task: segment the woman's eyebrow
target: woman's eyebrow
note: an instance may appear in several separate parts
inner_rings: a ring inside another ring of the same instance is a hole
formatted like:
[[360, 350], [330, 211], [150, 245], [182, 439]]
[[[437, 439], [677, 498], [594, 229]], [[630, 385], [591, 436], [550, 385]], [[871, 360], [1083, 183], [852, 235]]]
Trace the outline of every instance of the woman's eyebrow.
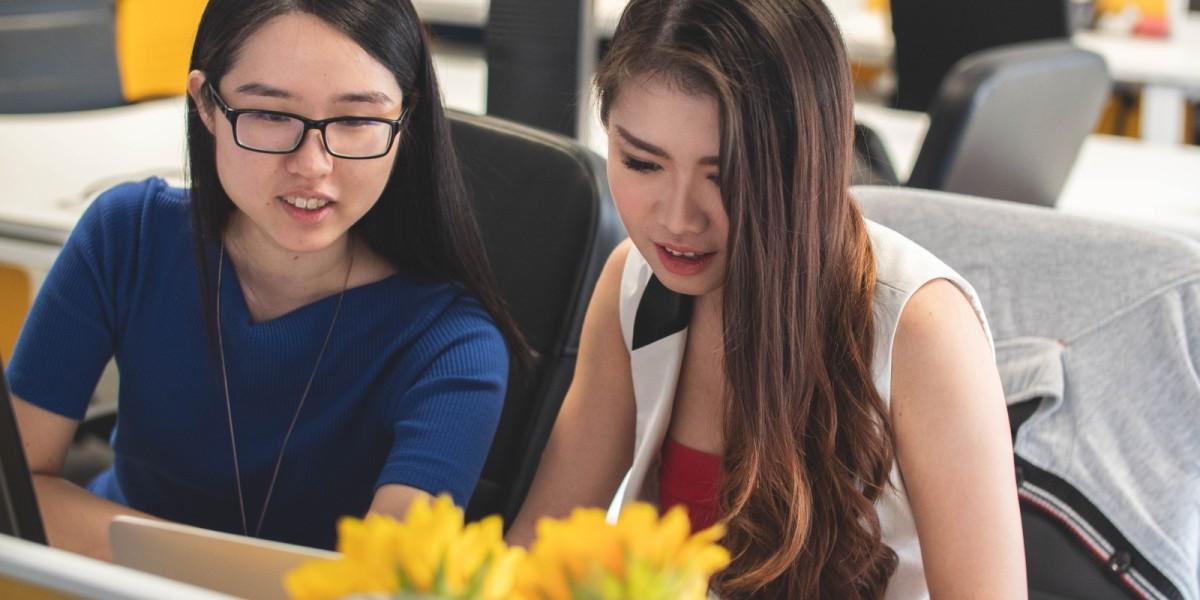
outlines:
[[293, 94], [283, 89], [258, 82], [250, 82], [239, 86], [235, 90], [235, 92], [250, 95], [288, 99], [294, 98]]
[[640, 139], [630, 133], [618, 124], [615, 128], [621, 138], [631, 145], [653, 155], [663, 158], [670, 159], [670, 155], [664, 150], [646, 141]]
[[367, 91], [365, 92], [353, 92], [340, 95], [335, 98], [335, 102], [342, 103], [365, 103], [385, 105], [389, 105], [397, 103], [392, 98], [385, 93], [378, 91]]
[[[384, 105], [396, 104], [394, 100], [384, 92], [378, 91], [362, 91], [340, 94], [334, 98], [334, 103], [364, 103]], [[236, 92], [249, 95], [287, 99], [293, 99], [297, 97], [287, 90], [259, 82], [250, 82], [239, 86], [235, 90]]]
[[[621, 126], [615, 125], [614, 127], [621, 138], [631, 145], [653, 155], [670, 160], [671, 156], [663, 149], [631, 134]], [[714, 155], [702, 158], [699, 163], [705, 165], [720, 165], [720, 160], [719, 156]]]

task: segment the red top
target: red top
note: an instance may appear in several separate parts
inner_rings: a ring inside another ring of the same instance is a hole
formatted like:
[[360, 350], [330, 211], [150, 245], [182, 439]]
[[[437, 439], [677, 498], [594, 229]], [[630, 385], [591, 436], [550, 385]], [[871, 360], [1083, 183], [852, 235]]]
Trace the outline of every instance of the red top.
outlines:
[[682, 505], [687, 509], [693, 533], [702, 530], [716, 523], [719, 519], [718, 497], [721, 460], [720, 456], [694, 449], [678, 442], [668, 436], [662, 448], [659, 474], [660, 484], [659, 505], [664, 512], [676, 505]]

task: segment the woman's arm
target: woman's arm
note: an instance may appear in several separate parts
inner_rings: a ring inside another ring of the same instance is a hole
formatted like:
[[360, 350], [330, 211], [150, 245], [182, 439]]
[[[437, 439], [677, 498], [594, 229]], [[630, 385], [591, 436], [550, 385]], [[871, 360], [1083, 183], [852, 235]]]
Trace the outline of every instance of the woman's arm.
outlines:
[[910, 300], [901, 317], [894, 342], [891, 411], [896, 433], [897, 458], [916, 522], [927, 583], [933, 598], [1026, 598], [1027, 592], [1024, 547], [1015, 481], [1013, 455], [1005, 402], [994, 358], [978, 318], [960, 290], [947, 280], [938, 280], [924, 286]]
[[67, 450], [79, 422], [38, 407], [17, 397], [13, 397], [14, 410], [48, 541], [52, 546], [103, 560], [111, 560], [108, 532], [110, 521], [117, 515], [134, 515], [149, 518], [153, 517], [98, 497], [62, 478], [61, 474]]
[[577, 506], [607, 507], [632, 461], [636, 416], [629, 356], [622, 337], [619, 316], [619, 295], [621, 279], [630, 244], [627, 240], [617, 247], [607, 260], [588, 307], [583, 326], [581, 345], [572, 382], [556, 421], [529, 493], [507, 536], [510, 543], [528, 546], [534, 538], [537, 519], [543, 517], [561, 517]]

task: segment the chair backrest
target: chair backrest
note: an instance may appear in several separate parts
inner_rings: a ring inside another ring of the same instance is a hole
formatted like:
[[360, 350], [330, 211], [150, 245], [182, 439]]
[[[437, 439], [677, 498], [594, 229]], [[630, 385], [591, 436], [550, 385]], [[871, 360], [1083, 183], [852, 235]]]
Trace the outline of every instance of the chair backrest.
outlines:
[[857, 187], [852, 190], [868, 218], [896, 230], [935, 254], [971, 282], [979, 294], [995, 339], [998, 364], [1016, 436], [1014, 444], [1031, 598], [1200, 598], [1200, 544], [1192, 533], [1200, 529], [1200, 441], [1195, 432], [1200, 419], [1200, 318], [1200, 244], [1183, 237], [1083, 218], [1043, 208], [907, 188]]
[[895, 44], [896, 107], [908, 110], [927, 111], [943, 78], [955, 63], [973, 52], [997, 46], [1026, 41], [1058, 38], [1065, 39], [1070, 35], [1069, 0], [891, 0], [890, 6]]
[[1051, 41], [1016, 44], [974, 53], [957, 64], [943, 82], [930, 111], [930, 126], [906, 185], [1048, 206], [1054, 206], [1086, 136], [1094, 129], [1111, 83], [1102, 57], [1066, 42]]
[[0, 113], [26, 113], [83, 110], [124, 104], [115, 46], [113, 0], [7, 0], [0, 3]]
[[482, 477], [467, 511], [469, 519], [500, 513], [509, 524], [524, 499], [565, 392], [572, 378], [584, 311], [605, 260], [625, 234], [609, 195], [604, 159], [572, 140], [495, 118], [451, 113], [452, 134], [500, 291], [521, 330], [537, 354], [533, 371], [523, 380], [512, 380], [498, 431]]

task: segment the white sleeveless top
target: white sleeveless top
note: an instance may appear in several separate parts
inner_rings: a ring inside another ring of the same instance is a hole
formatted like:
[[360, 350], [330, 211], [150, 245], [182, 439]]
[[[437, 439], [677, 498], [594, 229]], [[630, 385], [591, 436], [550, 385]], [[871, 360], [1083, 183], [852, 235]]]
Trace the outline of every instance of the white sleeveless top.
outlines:
[[[686, 342], [687, 328], [691, 313], [691, 298], [671, 292], [660, 283], [639, 251], [631, 246], [622, 274], [619, 309], [623, 337], [630, 354], [636, 406], [636, 431], [633, 463], [614, 500], [613, 510], [637, 499], [657, 504], [658, 490], [657, 474], [660, 451], [671, 420], [671, 412]], [[886, 407], [890, 407], [892, 347], [902, 308], [917, 290], [934, 279], [946, 279], [957, 285], [970, 301], [987, 334], [989, 345], [993, 342], [978, 297], [970, 284], [951, 268], [911, 240], [877, 223], [866, 221], [877, 267], [873, 307], [875, 343], [872, 365], [873, 381]], [[897, 465], [891, 468], [892, 485], [875, 504], [881, 522], [883, 542], [897, 553], [899, 561], [884, 598], [888, 600], [909, 600], [929, 597], [913, 515]]]

